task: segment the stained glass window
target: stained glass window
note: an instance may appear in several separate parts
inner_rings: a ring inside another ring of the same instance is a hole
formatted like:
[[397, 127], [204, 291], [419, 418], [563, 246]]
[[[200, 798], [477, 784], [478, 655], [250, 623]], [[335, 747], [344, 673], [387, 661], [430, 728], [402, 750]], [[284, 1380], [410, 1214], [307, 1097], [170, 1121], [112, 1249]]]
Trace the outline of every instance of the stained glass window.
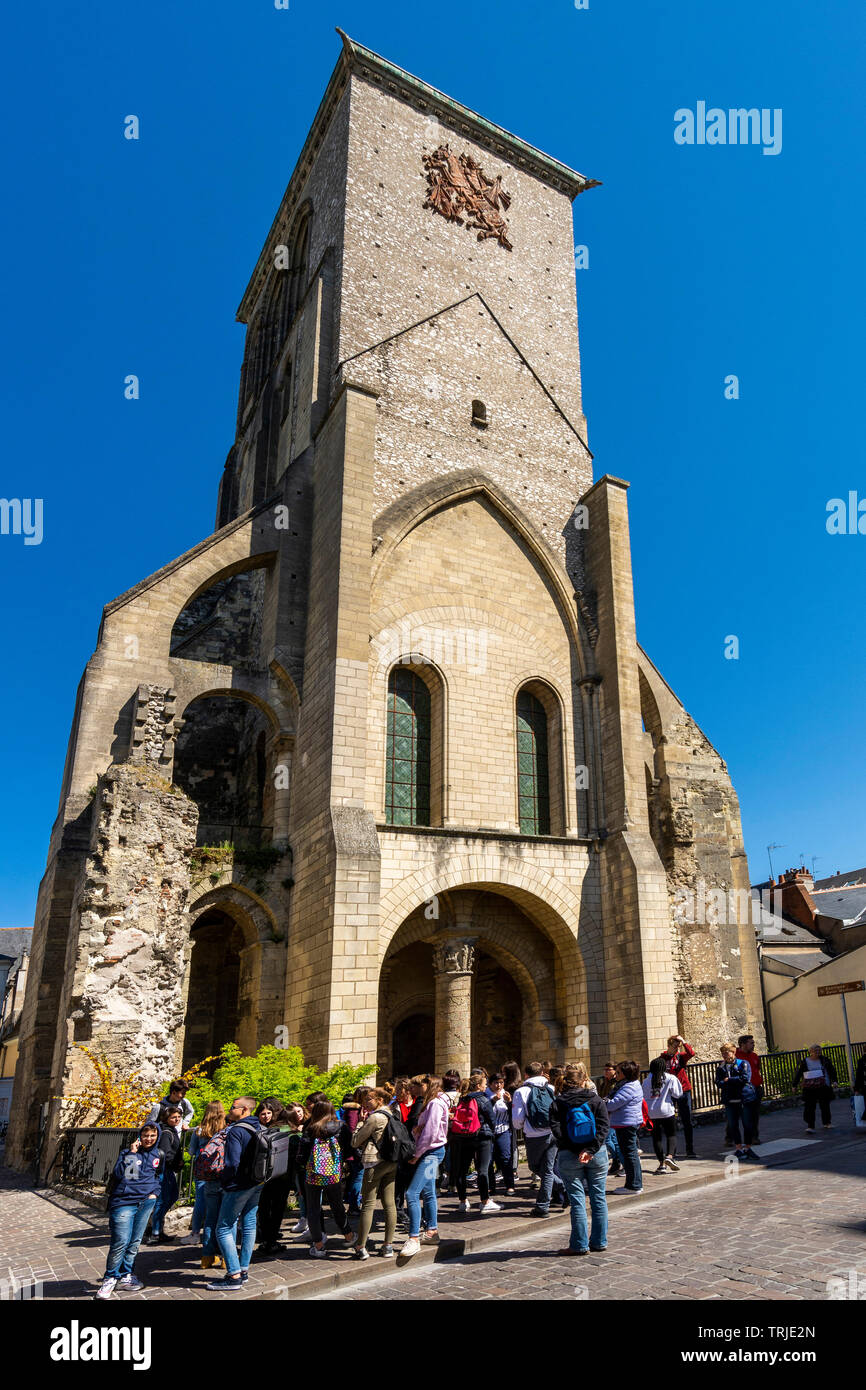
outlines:
[[385, 820], [390, 825], [430, 825], [430, 691], [422, 679], [413, 671], [405, 667], [395, 667], [389, 676], [387, 714]]
[[528, 691], [520, 691], [517, 700], [518, 798], [520, 831], [525, 835], [550, 834], [550, 796], [549, 791], [547, 715], [541, 702]]

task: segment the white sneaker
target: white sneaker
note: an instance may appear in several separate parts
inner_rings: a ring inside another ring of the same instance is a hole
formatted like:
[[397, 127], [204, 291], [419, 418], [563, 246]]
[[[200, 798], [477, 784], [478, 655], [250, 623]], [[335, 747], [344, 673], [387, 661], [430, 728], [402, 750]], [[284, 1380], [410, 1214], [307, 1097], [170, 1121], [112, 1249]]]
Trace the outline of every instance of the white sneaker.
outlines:
[[419, 1252], [421, 1248], [420, 1239], [410, 1237], [403, 1245], [400, 1250], [400, 1255], [404, 1257], [409, 1257], [413, 1256]]
[[320, 1250], [315, 1244], [311, 1244], [309, 1248], [309, 1253], [312, 1258], [322, 1258], [326, 1257], [328, 1253], [327, 1248], [327, 1243], [325, 1243]]
[[101, 1300], [109, 1300], [118, 1282], [116, 1278], [112, 1277], [107, 1277], [102, 1282], [96, 1293], [95, 1298]]
[[466, 1199], [458, 1203], [458, 1209], [463, 1212], [470, 1212], [470, 1203], [468, 1199]]
[[291, 1234], [296, 1235], [300, 1235], [307, 1234], [308, 1230], [308, 1224], [306, 1218], [300, 1218], [297, 1222], [291, 1229]]
[[480, 1209], [482, 1213], [495, 1212], [499, 1211], [502, 1209], [500, 1204], [495, 1203], [492, 1199], [488, 1199], [485, 1203], [483, 1203]]

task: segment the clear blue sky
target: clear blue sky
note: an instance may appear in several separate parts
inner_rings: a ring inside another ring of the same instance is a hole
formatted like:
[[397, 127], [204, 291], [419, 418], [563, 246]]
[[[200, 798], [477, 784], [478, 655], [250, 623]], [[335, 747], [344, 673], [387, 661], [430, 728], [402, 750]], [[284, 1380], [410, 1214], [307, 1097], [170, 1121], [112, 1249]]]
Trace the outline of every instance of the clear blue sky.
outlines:
[[[3, 293], [6, 438], [0, 496], [44, 498], [44, 541], [37, 547], [0, 535], [3, 604], [0, 696], [4, 782], [0, 924], [29, 924], [56, 806], [76, 685], [95, 642], [102, 605], [211, 531], [221, 466], [232, 439], [243, 334], [234, 312], [340, 48], [334, 25], [605, 185], [575, 203], [576, 240], [590, 247], [590, 268], [578, 275], [585, 399], [597, 469], [629, 479], [639, 638], [727, 761], [740, 795], [753, 880], [767, 876], [766, 844], [779, 841], [775, 867], [817, 854], [819, 875], [864, 864], [864, 576], [866, 536], [827, 535], [827, 500], [866, 489], [862, 442], [865, 8], [860, 0], [730, 0], [724, 5], [598, 0], [579, 12], [570, 1], [418, 4], [295, 0], [282, 12], [269, 0], [17, 5], [5, 19]], [[783, 109], [783, 151], [775, 158], [754, 147], [676, 146], [673, 112], [697, 104]], [[141, 376], [141, 400], [123, 400], [125, 374]], [[141, 140], [123, 140], [123, 117], [140, 116]], [[724, 400], [724, 378], [739, 376], [740, 400]], [[739, 637], [739, 660], [724, 659], [726, 636]]]

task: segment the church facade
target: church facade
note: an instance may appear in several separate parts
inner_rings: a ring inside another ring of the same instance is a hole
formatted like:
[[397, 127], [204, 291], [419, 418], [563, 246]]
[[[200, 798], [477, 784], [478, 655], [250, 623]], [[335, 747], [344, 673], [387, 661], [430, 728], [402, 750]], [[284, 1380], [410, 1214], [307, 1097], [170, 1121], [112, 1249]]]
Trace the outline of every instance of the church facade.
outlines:
[[[581, 391], [571, 204], [592, 182], [345, 37], [341, 54], [238, 311], [247, 328], [235, 441], [224, 464], [215, 533], [105, 607], [96, 650], [81, 679], [60, 800], [37, 910], [16, 1082], [6, 1160], [21, 1166], [51, 1152], [61, 1097], [80, 1086], [83, 1042], [157, 1081], [233, 1039], [245, 1050], [296, 1043], [321, 1066], [348, 1058], [385, 1074], [520, 1058], [648, 1059], [680, 1031], [708, 1058], [731, 1033], [764, 1034], [754, 933], [741, 903], [749, 882], [736, 795], [723, 762], [636, 641], [626, 481], [593, 471]], [[732, 905], [713, 920], [681, 920], [677, 891], [703, 884]]]

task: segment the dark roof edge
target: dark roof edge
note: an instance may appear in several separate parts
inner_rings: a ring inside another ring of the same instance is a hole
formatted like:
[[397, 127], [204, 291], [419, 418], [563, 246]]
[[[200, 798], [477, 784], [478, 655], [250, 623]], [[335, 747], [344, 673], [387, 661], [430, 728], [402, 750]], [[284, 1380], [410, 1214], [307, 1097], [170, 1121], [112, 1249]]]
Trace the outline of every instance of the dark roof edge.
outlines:
[[540, 150], [348, 37], [342, 29], [336, 28], [344, 45], [324, 94], [237, 311], [236, 319], [245, 323], [260, 291], [267, 252], [274, 232], [293, 210], [327, 125], [349, 77], [355, 73], [362, 78], [384, 79], [408, 100], [413, 100], [453, 124], [518, 167], [538, 176], [573, 199], [581, 192], [599, 185], [599, 181], [588, 178]]
[[531, 170], [574, 198], [588, 187], [597, 186], [597, 180], [591, 180], [435, 88], [350, 38], [338, 28], [351, 69], [365, 77], [364, 66], [401, 87], [435, 111], [460, 124], [469, 133], [477, 133], [484, 144], [502, 147], [513, 155], [511, 162]]

